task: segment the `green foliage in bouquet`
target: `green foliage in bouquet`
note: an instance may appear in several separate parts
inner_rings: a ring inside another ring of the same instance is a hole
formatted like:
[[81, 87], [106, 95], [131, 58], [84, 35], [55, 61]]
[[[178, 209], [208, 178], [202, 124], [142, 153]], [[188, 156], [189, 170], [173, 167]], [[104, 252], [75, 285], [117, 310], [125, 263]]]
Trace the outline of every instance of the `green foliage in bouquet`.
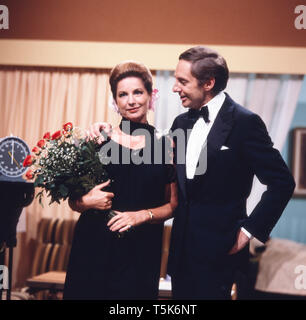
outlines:
[[63, 126], [64, 129], [56, 132], [51, 136], [49, 132], [44, 135], [44, 139], [40, 140], [37, 145], [32, 151], [34, 154], [27, 157], [24, 162], [24, 166], [31, 166], [26, 175], [27, 179], [34, 179], [34, 186], [43, 188], [36, 196], [42, 205], [42, 198], [45, 191], [50, 199], [50, 205], [54, 202], [60, 203], [60, 201], [68, 198], [75, 200], [87, 193], [94, 187], [99, 184], [108, 180], [107, 172], [101, 163], [98, 155], [99, 147], [95, 140], [87, 140], [79, 128], [73, 128], [72, 123], [68, 123]]

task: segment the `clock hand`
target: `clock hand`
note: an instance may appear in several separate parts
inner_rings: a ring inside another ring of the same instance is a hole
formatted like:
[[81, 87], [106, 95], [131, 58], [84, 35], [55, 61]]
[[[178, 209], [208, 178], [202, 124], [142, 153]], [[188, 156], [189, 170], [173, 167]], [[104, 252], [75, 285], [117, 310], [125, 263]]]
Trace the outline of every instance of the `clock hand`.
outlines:
[[14, 140], [12, 140], [12, 153], [11, 164], [13, 164], [14, 154]]
[[16, 164], [18, 167], [19, 169], [20, 167], [20, 165], [19, 164], [8, 150], [8, 153], [12, 159]]

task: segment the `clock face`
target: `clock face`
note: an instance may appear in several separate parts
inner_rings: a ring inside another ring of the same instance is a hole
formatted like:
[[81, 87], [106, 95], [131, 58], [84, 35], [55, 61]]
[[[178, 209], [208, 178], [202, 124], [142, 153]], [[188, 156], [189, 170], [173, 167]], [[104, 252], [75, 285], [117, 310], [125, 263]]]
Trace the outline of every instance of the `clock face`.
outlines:
[[30, 151], [26, 143], [22, 140], [16, 137], [7, 137], [0, 141], [0, 173], [5, 176], [14, 178], [23, 175], [27, 170], [27, 168], [23, 167], [23, 162], [26, 156], [30, 154]]

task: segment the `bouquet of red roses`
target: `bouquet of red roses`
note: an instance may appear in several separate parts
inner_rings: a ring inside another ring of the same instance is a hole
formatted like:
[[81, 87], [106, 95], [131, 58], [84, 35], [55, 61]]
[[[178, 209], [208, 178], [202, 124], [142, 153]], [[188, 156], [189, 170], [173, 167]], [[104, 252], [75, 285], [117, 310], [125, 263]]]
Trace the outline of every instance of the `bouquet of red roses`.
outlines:
[[96, 185], [108, 180], [107, 173], [99, 158], [98, 154], [99, 146], [95, 140], [88, 140], [81, 129], [73, 126], [71, 122], [64, 124], [62, 130], [58, 130], [52, 136], [48, 131], [32, 150], [32, 154], [25, 158], [23, 165], [29, 168], [26, 174], [26, 178], [31, 180], [34, 179], [34, 187], [39, 187], [44, 188], [36, 195], [41, 203], [44, 190], [47, 194], [51, 199], [50, 204], [54, 202], [60, 203], [60, 200], [65, 200], [69, 198], [73, 200], [77, 199], [90, 191]]
[[[81, 197], [87, 193], [94, 187], [99, 184], [106, 182], [109, 178], [105, 167], [100, 160], [99, 153], [100, 147], [96, 140], [88, 140], [83, 130], [77, 127], [73, 127], [73, 124], [70, 122], [63, 125], [62, 130], [58, 130], [52, 135], [48, 131], [32, 150], [32, 154], [27, 156], [22, 165], [29, 168], [24, 176], [29, 180], [34, 180], [34, 187], [39, 187], [43, 189], [36, 194], [39, 199], [40, 204], [42, 205], [42, 198], [45, 191], [51, 199], [49, 204], [55, 202], [60, 203], [60, 201], [68, 199], [75, 200]], [[112, 210], [106, 212], [106, 218], [110, 219], [117, 214]], [[124, 232], [117, 232], [118, 237], [121, 237], [132, 229], [130, 229]]]

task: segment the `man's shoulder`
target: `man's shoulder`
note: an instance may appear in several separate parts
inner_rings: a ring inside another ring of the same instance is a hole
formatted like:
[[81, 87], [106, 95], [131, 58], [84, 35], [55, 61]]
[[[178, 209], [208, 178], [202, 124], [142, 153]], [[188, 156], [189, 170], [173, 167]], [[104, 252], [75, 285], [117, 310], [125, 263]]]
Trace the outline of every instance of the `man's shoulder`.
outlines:
[[231, 105], [234, 109], [237, 114], [239, 114], [247, 116], [251, 115], [253, 113], [250, 110], [238, 103], [227, 93], [225, 93], [226, 97], [224, 103], [224, 104]]
[[184, 122], [188, 117], [188, 111], [183, 113], [182, 113], [177, 116], [176, 117], [174, 120], [172, 125], [171, 128], [172, 131], [177, 128], [180, 127], [180, 123]]
[[247, 131], [249, 132], [253, 130], [260, 129], [260, 130], [264, 129], [266, 132], [266, 126], [264, 122], [260, 116], [259, 115], [236, 102], [227, 94], [227, 97], [225, 101], [233, 110], [233, 119], [235, 124], [235, 128], [241, 130], [245, 132]]
[[233, 111], [235, 119], [238, 120], [242, 120], [251, 119], [255, 117], [259, 117], [255, 113], [238, 103], [236, 102], [226, 93], [226, 98], [224, 102], [224, 104], [226, 104], [232, 107], [234, 112]]
[[177, 116], [176, 117], [174, 120], [174, 121], [177, 120], [183, 120], [187, 118], [188, 116], [188, 111], [183, 113], [182, 113]]

